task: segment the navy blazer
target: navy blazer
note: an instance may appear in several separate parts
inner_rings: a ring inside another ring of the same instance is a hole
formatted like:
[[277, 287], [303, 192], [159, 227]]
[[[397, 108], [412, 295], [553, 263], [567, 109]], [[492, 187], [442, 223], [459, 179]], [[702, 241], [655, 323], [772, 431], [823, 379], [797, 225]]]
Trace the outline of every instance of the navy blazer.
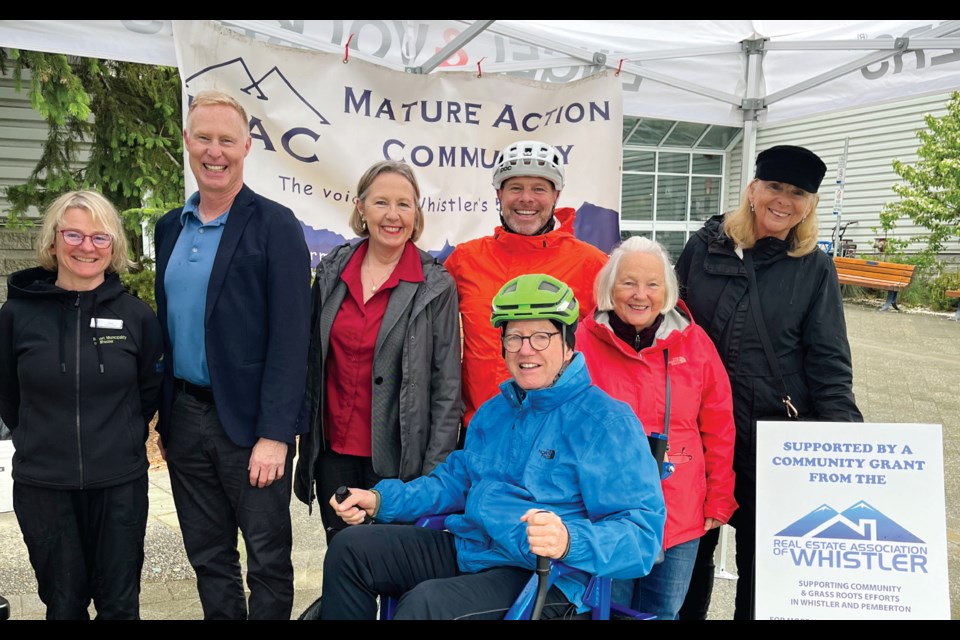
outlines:
[[[294, 444], [296, 434], [308, 431], [303, 409], [309, 341], [310, 305], [310, 258], [301, 225], [290, 209], [259, 195], [244, 185], [233, 202], [212, 267], [207, 293], [204, 328], [206, 355], [218, 416], [228, 436], [237, 446], [252, 447], [260, 437]], [[174, 363], [168, 327], [164, 280], [166, 267], [180, 233], [182, 207], [168, 212], [155, 224], [157, 267], [155, 286], [158, 316], [163, 330], [165, 372], [158, 430], [166, 446], [171, 440], [170, 416], [172, 411]]]

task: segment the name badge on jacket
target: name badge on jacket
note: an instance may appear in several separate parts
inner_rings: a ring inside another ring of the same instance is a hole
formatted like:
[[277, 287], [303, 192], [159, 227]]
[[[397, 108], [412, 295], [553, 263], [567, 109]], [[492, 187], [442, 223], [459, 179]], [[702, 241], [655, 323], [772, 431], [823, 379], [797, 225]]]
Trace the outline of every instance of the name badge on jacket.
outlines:
[[123, 329], [123, 319], [103, 318], [91, 318], [90, 328], [111, 329]]

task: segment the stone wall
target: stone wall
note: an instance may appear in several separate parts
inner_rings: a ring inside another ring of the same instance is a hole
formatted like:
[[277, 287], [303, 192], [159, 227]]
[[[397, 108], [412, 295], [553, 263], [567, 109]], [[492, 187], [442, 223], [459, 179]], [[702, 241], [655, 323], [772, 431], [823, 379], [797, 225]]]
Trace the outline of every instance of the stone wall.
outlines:
[[11, 273], [27, 268], [37, 266], [35, 247], [37, 230], [16, 230], [0, 228], [0, 305], [7, 300], [7, 276]]

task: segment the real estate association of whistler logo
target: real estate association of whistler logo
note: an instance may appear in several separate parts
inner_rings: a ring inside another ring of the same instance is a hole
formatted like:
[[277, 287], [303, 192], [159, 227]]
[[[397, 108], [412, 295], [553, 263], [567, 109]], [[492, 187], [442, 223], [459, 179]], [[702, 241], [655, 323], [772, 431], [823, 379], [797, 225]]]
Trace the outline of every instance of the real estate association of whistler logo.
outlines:
[[928, 549], [925, 542], [902, 526], [864, 501], [860, 501], [840, 513], [825, 503], [776, 533], [773, 542], [773, 555], [791, 562], [794, 566], [824, 569], [868, 570], [881, 572], [927, 573]]

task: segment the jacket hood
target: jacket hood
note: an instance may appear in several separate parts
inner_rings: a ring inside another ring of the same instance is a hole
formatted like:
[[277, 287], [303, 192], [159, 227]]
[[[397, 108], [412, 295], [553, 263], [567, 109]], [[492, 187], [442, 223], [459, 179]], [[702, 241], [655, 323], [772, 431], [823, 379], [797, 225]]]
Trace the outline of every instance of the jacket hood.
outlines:
[[[683, 300], [678, 300], [676, 306], [665, 314], [662, 322], [657, 331], [654, 344], [647, 348], [655, 348], [660, 349], [671, 346], [673, 342], [680, 339], [682, 334], [696, 324], [689, 310]], [[584, 330], [592, 332], [602, 339], [615, 345], [629, 355], [636, 355], [614, 334], [609, 321], [610, 311], [600, 311], [594, 308], [594, 312], [584, 319]]]
[[[60, 303], [59, 339], [60, 373], [66, 373], [66, 307], [75, 304], [86, 312], [92, 318], [96, 318], [98, 307], [123, 296], [126, 292], [117, 273], [107, 273], [103, 282], [93, 290], [80, 292], [64, 290], [56, 285], [57, 272], [40, 267], [36, 267], [11, 274], [8, 280], [8, 298], [37, 300], [46, 299]], [[104, 373], [104, 357], [101, 343], [97, 339], [96, 346], [100, 372]], [[99, 332], [99, 324], [92, 324], [96, 336]]]
[[[66, 296], [73, 300], [77, 292], [73, 292], [65, 290], [56, 285], [57, 272], [38, 267], [34, 267], [11, 274], [8, 278], [8, 299], [35, 299], [47, 297], [56, 298]], [[94, 296], [98, 303], [114, 299], [124, 294], [125, 290], [117, 273], [105, 273], [105, 281], [93, 290], [88, 292], [79, 292], [83, 298], [88, 295]]]
[[[718, 214], [708, 219], [696, 234], [700, 238], [708, 245], [710, 253], [735, 253], [737, 247], [730, 238], [724, 234], [722, 226], [725, 214]], [[790, 241], [770, 236], [758, 240], [753, 248], [753, 259], [758, 264], [764, 264], [772, 262], [788, 257], [787, 252], [790, 248]]]

